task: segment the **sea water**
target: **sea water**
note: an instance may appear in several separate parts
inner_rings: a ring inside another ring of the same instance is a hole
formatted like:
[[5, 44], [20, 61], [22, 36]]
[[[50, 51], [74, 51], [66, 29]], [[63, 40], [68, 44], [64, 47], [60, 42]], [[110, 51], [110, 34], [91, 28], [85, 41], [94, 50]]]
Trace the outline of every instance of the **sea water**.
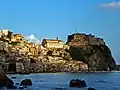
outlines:
[[[97, 89], [98, 90], [120, 90], [120, 73], [118, 72], [99, 72], [95, 73], [37, 73], [25, 75], [13, 74], [8, 74], [7, 76], [13, 80], [15, 84], [18, 88], [19, 86], [19, 85], [22, 80], [27, 79], [31, 79], [33, 83], [33, 85], [25, 88], [25, 90], [87, 90], [88, 87], [93, 87]], [[87, 87], [85, 88], [69, 88], [69, 84], [70, 80], [73, 80], [71, 79], [76, 79], [85, 80], [87, 85]], [[13, 79], [12, 77], [17, 77]], [[20, 83], [18, 84], [15, 83]]]

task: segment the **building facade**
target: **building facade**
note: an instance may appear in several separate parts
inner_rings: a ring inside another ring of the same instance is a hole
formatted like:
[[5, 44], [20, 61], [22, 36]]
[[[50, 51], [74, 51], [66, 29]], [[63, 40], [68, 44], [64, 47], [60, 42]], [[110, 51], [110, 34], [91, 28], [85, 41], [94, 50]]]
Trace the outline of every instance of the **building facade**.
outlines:
[[7, 29], [0, 29], [0, 39], [5, 41], [9, 41], [11, 38], [12, 32]]
[[18, 43], [23, 42], [24, 42], [24, 37], [20, 34], [14, 34], [13, 36], [12, 34], [11, 41], [14, 42], [20, 42]]
[[67, 39], [68, 42], [66, 43], [70, 46], [79, 46], [92, 45], [104, 45], [105, 43], [103, 39], [101, 38], [97, 38], [93, 35], [91, 34], [87, 35], [82, 33], [76, 33], [68, 36], [68, 41]]
[[64, 48], [64, 44], [63, 41], [56, 39], [57, 40], [49, 39], [44, 39], [42, 43], [43, 47], [50, 49], [63, 49]]
[[0, 49], [1, 51], [6, 50], [4, 51], [8, 52], [8, 42], [6, 42], [0, 41]]
[[86, 34], [80, 33], [74, 33], [76, 34], [68, 35], [68, 41], [67, 39], [68, 42], [66, 43], [70, 46], [84, 46], [88, 44], [87, 37], [86, 39]]

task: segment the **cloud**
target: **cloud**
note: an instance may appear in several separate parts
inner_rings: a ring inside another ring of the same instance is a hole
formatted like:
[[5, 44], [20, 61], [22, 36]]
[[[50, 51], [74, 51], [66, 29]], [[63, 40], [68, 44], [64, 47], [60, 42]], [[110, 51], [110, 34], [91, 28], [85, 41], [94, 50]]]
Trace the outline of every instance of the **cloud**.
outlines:
[[120, 8], [120, 1], [118, 2], [113, 1], [113, 2], [108, 3], [104, 4], [99, 5], [104, 8]]
[[40, 44], [40, 40], [36, 38], [37, 37], [33, 34], [30, 35], [24, 38], [30, 42], [33, 42], [37, 44]]

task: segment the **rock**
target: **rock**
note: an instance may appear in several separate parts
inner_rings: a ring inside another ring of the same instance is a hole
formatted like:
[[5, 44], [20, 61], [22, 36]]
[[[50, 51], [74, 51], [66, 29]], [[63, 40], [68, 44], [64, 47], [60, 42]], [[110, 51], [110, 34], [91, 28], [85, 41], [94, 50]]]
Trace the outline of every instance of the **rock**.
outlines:
[[73, 34], [68, 36], [67, 44], [70, 46], [70, 50], [69, 51], [70, 55], [74, 61], [75, 60], [81, 61], [87, 64], [88, 64], [89, 68], [88, 67], [89, 71], [102, 71], [115, 70], [116, 68], [116, 63], [113, 57], [112, 56], [111, 52], [107, 45], [105, 43], [103, 39], [101, 38], [97, 38], [93, 35], [89, 35], [78, 33], [77, 34]]
[[86, 87], [86, 83], [83, 79], [81, 82], [81, 86], [84, 87]]
[[74, 79], [70, 81], [69, 86], [70, 87], [78, 87], [79, 88], [86, 87], [86, 82], [83, 80], [76, 79], [75, 81]]
[[28, 74], [29, 76], [30, 72], [21, 72], [18, 74], [23, 75], [27, 75]]
[[7, 86], [7, 89], [16, 89], [17, 87], [13, 85], [14, 86]]
[[[91, 54], [92, 55], [88, 57], [89, 63], [88, 61], [89, 66], [89, 70], [92, 71], [103, 71], [114, 70], [116, 68], [116, 64], [114, 59], [113, 58], [109, 49], [106, 45], [102, 45], [100, 46], [90, 46], [94, 49], [95, 49], [96, 52]], [[102, 48], [104, 49], [101, 49]]]
[[9, 77], [8, 80], [11, 84], [15, 84], [14, 83]]
[[14, 82], [5, 75], [4, 71], [0, 70], [0, 86], [5, 86], [9, 88], [15, 87], [13, 86]]
[[32, 85], [32, 81], [30, 79], [26, 79], [22, 81], [21, 81], [20, 85], [24, 85], [28, 86]]
[[88, 90], [97, 90], [95, 88], [89, 87]]

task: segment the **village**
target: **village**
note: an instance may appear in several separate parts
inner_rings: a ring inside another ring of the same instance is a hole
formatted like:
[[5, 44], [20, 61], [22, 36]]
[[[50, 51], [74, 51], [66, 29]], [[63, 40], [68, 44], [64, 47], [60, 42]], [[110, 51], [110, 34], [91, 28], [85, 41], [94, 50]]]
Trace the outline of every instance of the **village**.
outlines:
[[[94, 36], [90, 34], [91, 35], [81, 34], [83, 33], [78, 33], [70, 35], [68, 35], [68, 38], [67, 43], [65, 43], [57, 37], [56, 39], [43, 39], [41, 44], [37, 44], [32, 42], [30, 42], [24, 38], [25, 37], [20, 34], [15, 34], [7, 29], [4, 29], [0, 30], [0, 67], [7, 73], [25, 73], [44, 72], [70, 72], [87, 71], [88, 69], [88, 64], [85, 63], [81, 61], [77, 61], [72, 58], [69, 52], [70, 47], [73, 46], [78, 46], [82, 47], [89, 44], [94, 45], [103, 45], [105, 44], [102, 38], [97, 38]], [[71, 40], [75, 39], [74, 40], [74, 41]]]

